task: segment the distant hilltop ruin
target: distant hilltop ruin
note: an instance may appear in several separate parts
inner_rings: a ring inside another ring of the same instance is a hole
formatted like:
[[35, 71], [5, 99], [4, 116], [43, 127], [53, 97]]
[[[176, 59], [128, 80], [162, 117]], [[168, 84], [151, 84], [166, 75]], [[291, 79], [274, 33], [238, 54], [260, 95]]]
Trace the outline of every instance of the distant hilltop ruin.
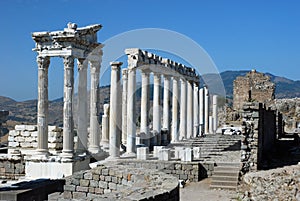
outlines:
[[274, 101], [275, 97], [275, 85], [274, 83], [270, 81], [270, 77], [262, 73], [255, 71], [257, 70], [252, 70], [244, 76], [241, 76], [237, 77], [233, 84], [233, 110], [238, 111], [242, 110], [243, 106], [246, 102], [257, 102], [264, 103], [268, 105], [269, 105]]

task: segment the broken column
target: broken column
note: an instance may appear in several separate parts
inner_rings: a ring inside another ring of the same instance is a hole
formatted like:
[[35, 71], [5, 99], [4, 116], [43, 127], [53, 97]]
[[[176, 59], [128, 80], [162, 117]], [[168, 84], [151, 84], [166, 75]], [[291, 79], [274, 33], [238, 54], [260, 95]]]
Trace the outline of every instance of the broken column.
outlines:
[[120, 71], [121, 65], [124, 63], [120, 62], [111, 62], [110, 64], [112, 69], [111, 73], [111, 77], [110, 98], [110, 127], [109, 131], [110, 135], [110, 139], [109, 141], [110, 147], [109, 149], [110, 157], [115, 158], [119, 157], [120, 155], [120, 146], [121, 124], [121, 117], [120, 113], [121, 109], [121, 98], [120, 77]]
[[179, 133], [178, 129], [179, 125], [178, 124], [179, 120], [178, 116], [179, 98], [179, 79], [175, 77], [173, 77], [173, 87], [172, 104], [172, 136], [171, 138], [172, 142], [178, 142], [179, 140]]
[[47, 155], [48, 151], [48, 70], [50, 62], [50, 58], [48, 57], [44, 57], [39, 56], [37, 57], [38, 71], [38, 109], [37, 113], [38, 137], [38, 150], [37, 148], [38, 154], [40, 154]]
[[103, 107], [104, 114], [102, 116], [102, 130], [101, 137], [102, 135], [101, 142], [102, 143], [100, 143], [104, 149], [108, 149], [109, 147], [109, 111], [110, 105], [108, 104], [104, 104]]

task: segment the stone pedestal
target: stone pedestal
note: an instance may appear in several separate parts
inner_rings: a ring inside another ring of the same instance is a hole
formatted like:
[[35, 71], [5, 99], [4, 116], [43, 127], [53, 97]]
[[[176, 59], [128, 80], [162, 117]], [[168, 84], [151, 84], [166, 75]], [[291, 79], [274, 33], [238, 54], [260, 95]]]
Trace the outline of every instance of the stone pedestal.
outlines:
[[149, 148], [147, 147], [141, 147], [137, 148], [137, 159], [140, 160], [147, 160], [149, 155]]
[[163, 146], [154, 146], [153, 149], [153, 157], [157, 157], [158, 159], [159, 155], [159, 151], [165, 147]]
[[169, 149], [164, 148], [160, 150], [158, 156], [159, 154], [158, 160], [165, 161], [169, 161], [170, 159], [170, 149]]

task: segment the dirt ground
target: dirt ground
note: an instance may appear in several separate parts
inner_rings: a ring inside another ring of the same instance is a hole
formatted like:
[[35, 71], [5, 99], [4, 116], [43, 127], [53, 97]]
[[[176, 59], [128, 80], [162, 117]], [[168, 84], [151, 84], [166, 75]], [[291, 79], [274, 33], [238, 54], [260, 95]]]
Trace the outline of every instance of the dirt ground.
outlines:
[[180, 201], [236, 201], [238, 197], [236, 191], [218, 190], [211, 189], [209, 188], [211, 180], [212, 179], [208, 178], [196, 183], [190, 183], [186, 184], [184, 188], [180, 188]]

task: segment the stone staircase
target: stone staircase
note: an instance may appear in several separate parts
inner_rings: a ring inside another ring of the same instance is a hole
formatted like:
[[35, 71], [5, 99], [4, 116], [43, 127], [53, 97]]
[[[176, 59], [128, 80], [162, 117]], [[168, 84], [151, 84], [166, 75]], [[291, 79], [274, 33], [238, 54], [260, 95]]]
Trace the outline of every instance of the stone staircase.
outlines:
[[215, 165], [211, 183], [210, 188], [219, 189], [236, 190], [238, 184], [239, 174], [241, 164], [240, 163], [226, 162], [220, 162]]

